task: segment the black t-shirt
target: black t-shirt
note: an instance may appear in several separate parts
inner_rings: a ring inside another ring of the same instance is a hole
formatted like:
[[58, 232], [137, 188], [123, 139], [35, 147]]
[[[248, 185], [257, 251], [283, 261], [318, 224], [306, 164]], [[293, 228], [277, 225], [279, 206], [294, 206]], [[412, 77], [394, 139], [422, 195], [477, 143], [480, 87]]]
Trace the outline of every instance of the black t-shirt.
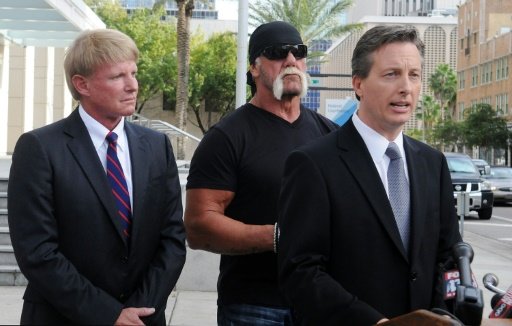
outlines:
[[[275, 115], [248, 103], [233, 112], [210, 129], [201, 141], [192, 158], [186, 189], [203, 188], [232, 191], [235, 195], [232, 201], [225, 211], [225, 215], [248, 224], [274, 224], [277, 220], [277, 206], [281, 177], [288, 154], [295, 148], [336, 129], [337, 125], [314, 111], [301, 107], [300, 117], [293, 124]], [[240, 303], [279, 307], [285, 306], [277, 287], [277, 257], [273, 252], [256, 254], [242, 255], [222, 255], [218, 285], [218, 305]]]

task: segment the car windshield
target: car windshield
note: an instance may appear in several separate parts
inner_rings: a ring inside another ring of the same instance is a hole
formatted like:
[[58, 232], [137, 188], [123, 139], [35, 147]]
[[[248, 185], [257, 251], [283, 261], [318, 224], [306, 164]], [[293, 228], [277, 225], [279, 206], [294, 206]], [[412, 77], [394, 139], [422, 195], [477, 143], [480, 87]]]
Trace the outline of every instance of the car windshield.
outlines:
[[464, 158], [459, 158], [453, 157], [455, 158], [450, 158], [447, 160], [450, 172], [455, 173], [469, 173], [473, 174], [478, 173], [472, 161], [468, 159]]
[[492, 168], [490, 173], [489, 178], [496, 179], [508, 179], [512, 178], [512, 168]]

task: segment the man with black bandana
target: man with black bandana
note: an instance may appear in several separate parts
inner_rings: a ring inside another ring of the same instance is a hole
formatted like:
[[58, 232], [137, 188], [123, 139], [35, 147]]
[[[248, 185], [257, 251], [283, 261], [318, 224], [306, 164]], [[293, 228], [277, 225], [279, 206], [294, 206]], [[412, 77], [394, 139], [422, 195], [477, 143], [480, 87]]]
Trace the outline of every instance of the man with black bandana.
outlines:
[[300, 99], [307, 91], [306, 63], [307, 49], [295, 27], [287, 23], [276, 21], [259, 26], [252, 34], [249, 43], [249, 63], [248, 83], [255, 92], [251, 100], [211, 128], [193, 155], [187, 186], [185, 221], [189, 246], [193, 249], [201, 249], [221, 254], [220, 272], [218, 284], [218, 325], [292, 325], [291, 313], [278, 290], [276, 252], [278, 248], [277, 207], [281, 176], [286, 157], [295, 148], [336, 129], [336, 125], [322, 116], [301, 106]]

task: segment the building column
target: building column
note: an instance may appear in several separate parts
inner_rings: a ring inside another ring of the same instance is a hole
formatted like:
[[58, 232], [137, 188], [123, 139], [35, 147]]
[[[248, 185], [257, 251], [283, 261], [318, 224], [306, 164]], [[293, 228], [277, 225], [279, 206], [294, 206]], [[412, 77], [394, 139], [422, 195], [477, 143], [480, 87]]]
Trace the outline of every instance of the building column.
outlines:
[[34, 128], [34, 70], [35, 48], [31, 46], [24, 47], [18, 46], [13, 44], [10, 49], [10, 65], [9, 78], [8, 105], [9, 109], [8, 116], [8, 138], [7, 149], [8, 153], [12, 153], [18, 139], [21, 134]]
[[65, 48], [55, 48], [54, 57], [55, 62], [54, 69], [54, 84], [53, 115], [54, 121], [56, 121], [66, 117], [70, 114], [73, 109], [73, 99], [69, 91], [66, 83], [64, 67], [63, 66], [65, 55]]
[[47, 48], [35, 48], [35, 64], [34, 87], [34, 128], [36, 128], [47, 125], [53, 122], [54, 78], [54, 69], [55, 65], [54, 56], [54, 47], [49, 47]]
[[3, 45], [0, 45], [0, 156], [6, 156], [8, 153], [7, 147], [8, 141], [8, 103], [9, 81], [10, 59], [9, 51], [10, 49], [10, 43], [7, 39], [3, 39]]

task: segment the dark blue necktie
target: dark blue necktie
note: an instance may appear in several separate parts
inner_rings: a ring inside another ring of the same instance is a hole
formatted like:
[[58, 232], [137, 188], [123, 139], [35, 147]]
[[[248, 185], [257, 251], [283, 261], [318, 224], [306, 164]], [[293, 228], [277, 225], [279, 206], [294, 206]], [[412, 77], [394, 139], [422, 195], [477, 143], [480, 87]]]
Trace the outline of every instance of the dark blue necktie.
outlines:
[[113, 132], [109, 132], [106, 138], [108, 142], [107, 157], [107, 176], [111, 186], [121, 223], [123, 227], [123, 232], [126, 237], [130, 237], [130, 229], [132, 216], [131, 211], [130, 198], [125, 177], [117, 155], [117, 141], [118, 135]]
[[390, 158], [390, 163], [387, 171], [389, 199], [403, 244], [408, 253], [410, 229], [410, 199], [409, 184], [406, 177], [404, 165], [402, 157], [398, 147], [394, 142], [390, 142], [385, 154]]

